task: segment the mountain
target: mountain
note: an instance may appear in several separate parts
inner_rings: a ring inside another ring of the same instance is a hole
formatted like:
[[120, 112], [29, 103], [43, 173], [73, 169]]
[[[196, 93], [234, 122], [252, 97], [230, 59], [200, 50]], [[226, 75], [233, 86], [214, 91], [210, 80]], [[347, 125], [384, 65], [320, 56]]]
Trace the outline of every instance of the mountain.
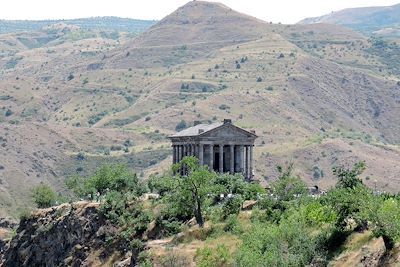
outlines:
[[304, 19], [298, 23], [300, 24], [305, 24], [326, 23], [342, 25], [351, 28], [369, 35], [371, 34], [400, 36], [400, 4], [390, 6], [368, 7], [346, 9], [318, 17]]
[[93, 17], [91, 18], [72, 19], [60, 20], [0, 20], [0, 34], [5, 33], [10, 33], [30, 31], [36, 31], [48, 26], [56, 24], [61, 23], [78, 26], [85, 29], [90, 30], [109, 30], [134, 33], [139, 33], [144, 31], [154, 24], [156, 22], [152, 20], [141, 20], [125, 18], [113, 17]]
[[59, 193], [67, 192], [63, 181], [72, 175], [88, 175], [102, 163], [125, 163], [143, 178], [170, 169], [171, 149], [167, 136], [175, 132], [178, 125], [192, 126], [196, 120], [205, 123], [231, 118], [235, 124], [246, 129], [255, 129], [258, 135], [255, 150], [255, 176], [266, 185], [277, 177], [276, 165], [283, 165], [294, 162], [295, 170], [308, 184], [328, 188], [336, 183], [331, 167], [365, 160], [368, 167], [363, 179], [369, 185], [385, 191], [399, 191], [400, 129], [399, 105], [400, 101], [400, 73], [399, 46], [391, 41], [377, 40], [342, 26], [330, 24], [290, 25], [270, 24], [240, 13], [218, 3], [191, 1], [136, 37], [120, 32], [116, 35], [104, 35], [101, 30], [91, 30], [67, 24], [58, 23], [39, 30], [21, 33], [9, 33], [0, 35], [0, 192], [0, 214], [16, 216], [24, 207], [30, 207], [30, 189], [41, 182], [52, 185]]

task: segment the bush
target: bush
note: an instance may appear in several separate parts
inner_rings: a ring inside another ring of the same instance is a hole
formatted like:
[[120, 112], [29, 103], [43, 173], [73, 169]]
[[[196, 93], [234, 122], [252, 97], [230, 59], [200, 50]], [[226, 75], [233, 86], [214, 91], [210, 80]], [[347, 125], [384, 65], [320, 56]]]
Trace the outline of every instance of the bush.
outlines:
[[293, 167], [291, 164], [286, 170], [279, 166], [278, 165], [278, 170], [280, 173], [280, 177], [274, 182], [271, 185], [274, 196], [280, 201], [290, 201], [295, 199], [300, 196], [307, 194], [307, 188], [305, 183], [298, 177], [292, 175], [292, 171]]
[[138, 196], [145, 192], [144, 186], [139, 181], [136, 174], [131, 173], [124, 165], [105, 165], [99, 168], [94, 175], [89, 177], [84, 177], [76, 176], [67, 180], [66, 184], [77, 196], [92, 199], [98, 198], [105, 195], [108, 191], [127, 192], [131, 192]]
[[6, 113], [5, 111], [5, 116], [8, 117], [12, 115], [14, 113], [9, 109], [7, 109]]
[[243, 203], [243, 200], [241, 196], [233, 196], [235, 197], [228, 198], [227, 202], [226, 200], [222, 207], [222, 213], [223, 219], [225, 219], [230, 215], [235, 215], [239, 214], [240, 211]]
[[342, 167], [334, 167], [333, 170], [334, 175], [338, 177], [338, 182], [336, 186], [340, 188], [354, 188], [359, 185], [363, 184], [361, 179], [359, 177], [365, 169], [366, 167], [365, 162], [359, 162], [354, 165], [352, 169], [346, 169]]
[[255, 224], [243, 235], [243, 243], [239, 248], [235, 258], [236, 266], [304, 266], [310, 263], [313, 257], [317, 252], [317, 248], [315, 240], [304, 222], [301, 218], [298, 213], [294, 213], [286, 218], [282, 219], [280, 224]]
[[76, 157], [77, 159], [77, 160], [81, 161], [85, 160], [85, 154], [83, 152], [79, 152]]
[[258, 77], [257, 80], [257, 82], [262, 82], [264, 80], [260, 77]]
[[147, 228], [151, 220], [151, 216], [148, 212], [143, 210], [142, 203], [138, 201], [135, 193], [123, 193], [115, 191], [111, 191], [105, 196], [105, 201], [102, 205], [100, 210], [104, 216], [112, 222], [117, 224], [121, 227], [120, 231], [121, 237], [128, 241], [141, 236]]
[[180, 131], [186, 129], [188, 127], [186, 122], [183, 120], [182, 120], [176, 125], [175, 129], [176, 131]]
[[230, 215], [225, 221], [224, 231], [228, 232], [232, 232], [234, 234], [241, 234], [242, 230], [242, 228], [239, 222], [237, 215]]
[[183, 267], [190, 266], [190, 261], [186, 256], [179, 254], [176, 252], [172, 250], [171, 250], [162, 258], [161, 262], [160, 262], [162, 267]]
[[231, 265], [231, 257], [229, 251], [226, 246], [222, 245], [218, 245], [216, 249], [213, 249], [209, 247], [205, 247], [196, 251], [196, 262], [198, 267], [226, 267]]
[[44, 184], [40, 184], [32, 190], [33, 194], [33, 197], [34, 201], [38, 208], [45, 208], [53, 206], [56, 202], [56, 195], [54, 191], [52, 190], [50, 186]]

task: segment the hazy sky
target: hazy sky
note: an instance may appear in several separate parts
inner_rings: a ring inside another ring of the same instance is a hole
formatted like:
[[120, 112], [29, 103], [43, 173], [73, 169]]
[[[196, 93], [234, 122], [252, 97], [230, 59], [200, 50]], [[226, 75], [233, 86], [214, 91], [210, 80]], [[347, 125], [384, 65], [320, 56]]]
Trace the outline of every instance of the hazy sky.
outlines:
[[[77, 18], [97, 16], [114, 16], [144, 19], [160, 19], [172, 12], [179, 7], [185, 4], [189, 0], [0, 0], [0, 19], [58, 19]], [[351, 7], [392, 5], [400, 2], [400, 0], [290, 0], [221, 0], [222, 3], [238, 11], [254, 16], [263, 20], [268, 21], [287, 23], [294, 23], [304, 18], [312, 16], [318, 16], [338, 10]]]

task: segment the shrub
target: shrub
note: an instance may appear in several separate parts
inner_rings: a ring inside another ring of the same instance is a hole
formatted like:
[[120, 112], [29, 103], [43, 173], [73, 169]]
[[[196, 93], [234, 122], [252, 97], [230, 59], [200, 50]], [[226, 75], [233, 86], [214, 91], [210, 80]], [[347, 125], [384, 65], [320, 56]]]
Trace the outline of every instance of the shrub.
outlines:
[[239, 214], [241, 208], [243, 203], [243, 200], [241, 196], [233, 196], [235, 197], [228, 198], [227, 202], [226, 200], [222, 207], [222, 213], [223, 219], [225, 219], [230, 215], [235, 215]]
[[383, 197], [376, 197], [374, 200], [364, 205], [363, 214], [368, 218], [371, 223], [373, 227], [373, 232], [375, 236], [382, 236], [387, 249], [392, 249], [395, 243], [400, 240], [400, 200], [393, 198], [384, 199]]
[[79, 159], [80, 161], [85, 160], [85, 154], [83, 152], [79, 152], [76, 157], [78, 161]]
[[263, 79], [260, 77], [258, 77], [257, 80], [257, 82], [262, 82]]
[[186, 121], [182, 120], [176, 125], [175, 129], [176, 131], [180, 131], [187, 128], [188, 127]]
[[76, 176], [71, 178], [66, 181], [67, 185], [77, 196], [82, 197], [86, 197], [90, 199], [94, 199], [104, 195], [107, 191], [130, 192], [139, 195], [143, 194], [145, 190], [144, 186], [140, 183], [136, 175], [130, 172], [125, 166], [121, 165], [104, 165], [98, 169], [94, 175], [89, 177], [84, 177]]
[[315, 240], [306, 225], [297, 212], [296, 212], [281, 220], [280, 224], [255, 224], [243, 235], [243, 243], [239, 248], [235, 258], [236, 266], [305, 266], [310, 263], [313, 257], [317, 252], [317, 248]]
[[186, 256], [178, 254], [178, 253], [172, 250], [165, 255], [161, 261], [161, 266], [164, 267], [183, 267], [190, 266], [190, 262], [188, 258]]
[[242, 232], [242, 228], [239, 222], [237, 215], [229, 215], [225, 221], [224, 231], [229, 232], [231, 232], [235, 234], [239, 234]]
[[225, 104], [221, 104], [219, 107], [220, 110], [226, 110], [231, 108], [229, 106]]
[[7, 109], [6, 113], [5, 111], [5, 116], [8, 117], [12, 115], [14, 113], [9, 109]]
[[293, 167], [291, 164], [286, 170], [283, 170], [282, 167], [278, 166], [278, 170], [280, 173], [280, 177], [274, 182], [271, 185], [274, 196], [280, 201], [289, 201], [293, 200], [298, 197], [307, 193], [307, 188], [305, 183], [298, 177], [292, 175], [292, 171]]
[[334, 175], [338, 177], [338, 182], [336, 186], [340, 188], [354, 188], [359, 185], [362, 184], [362, 180], [359, 177], [365, 169], [366, 167], [365, 162], [359, 162], [354, 165], [352, 169], [346, 169], [342, 167], [334, 167], [333, 170]]
[[231, 257], [229, 251], [225, 245], [218, 245], [216, 249], [213, 249], [209, 247], [205, 247], [196, 251], [196, 262], [198, 267], [226, 267], [231, 265]]
[[40, 184], [32, 190], [33, 196], [34, 201], [38, 208], [45, 208], [53, 206], [56, 202], [56, 195], [54, 191], [52, 190], [50, 186], [44, 184]]

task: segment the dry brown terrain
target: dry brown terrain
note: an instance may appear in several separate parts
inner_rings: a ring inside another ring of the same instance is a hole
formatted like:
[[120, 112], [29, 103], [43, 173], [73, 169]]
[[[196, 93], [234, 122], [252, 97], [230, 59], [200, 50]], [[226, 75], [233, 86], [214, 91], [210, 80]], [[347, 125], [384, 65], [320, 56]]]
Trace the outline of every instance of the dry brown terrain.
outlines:
[[169, 146], [166, 136], [174, 132], [177, 124], [183, 120], [190, 126], [196, 120], [208, 122], [230, 118], [240, 127], [255, 129], [259, 137], [256, 144], [256, 177], [266, 183], [276, 178], [276, 165], [293, 162], [297, 173], [311, 185], [317, 184], [324, 188], [334, 185], [331, 167], [340, 164], [350, 166], [354, 161], [365, 160], [368, 167], [363, 177], [368, 184], [384, 191], [398, 191], [400, 175], [398, 163], [400, 159], [400, 85], [399, 81], [400, 63], [391, 56], [399, 46], [391, 43], [386, 49], [378, 49], [376, 44], [367, 37], [343, 27], [325, 24], [309, 25], [273, 25], [236, 12], [220, 4], [195, 1], [189, 3], [164, 19], [134, 40], [123, 34], [116, 40], [104, 38], [98, 35], [89, 36], [79, 28], [63, 25], [37, 32], [0, 35], [0, 182], [1, 213], [17, 215], [19, 209], [31, 206], [29, 192], [33, 186], [41, 182], [49, 183], [59, 192], [65, 192], [64, 179], [71, 175], [89, 173], [103, 162], [119, 162], [127, 164], [141, 176], [166, 170], [171, 162]]

